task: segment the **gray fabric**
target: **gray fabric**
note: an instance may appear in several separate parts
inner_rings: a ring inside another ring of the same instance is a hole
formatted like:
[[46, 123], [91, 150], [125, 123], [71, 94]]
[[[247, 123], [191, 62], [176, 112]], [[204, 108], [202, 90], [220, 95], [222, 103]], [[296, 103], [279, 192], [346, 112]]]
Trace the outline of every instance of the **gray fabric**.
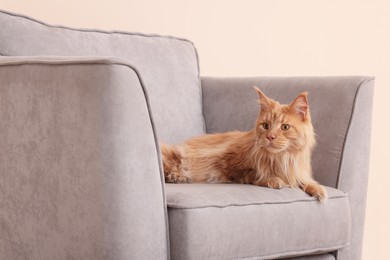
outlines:
[[[175, 258], [188, 254], [193, 258], [199, 254], [213, 254], [222, 248], [222, 255], [230, 258], [249, 249], [239, 243], [244, 242], [242, 228], [250, 230], [250, 241], [259, 241], [260, 246], [249, 248], [251, 256], [258, 254], [257, 259], [262, 259], [265, 251], [271, 258], [307, 254], [327, 252], [341, 248], [327, 242], [338, 243], [349, 231], [349, 214], [351, 213], [352, 232], [351, 245], [337, 252], [337, 259], [359, 260], [361, 254], [368, 169], [373, 85], [373, 78], [363, 77], [303, 78], [203, 78], [200, 90], [197, 54], [192, 42], [182, 39], [134, 33], [81, 30], [51, 26], [22, 16], [0, 11], [0, 56], [42, 55], [83, 56], [87, 58], [46, 58], [42, 62], [24, 57], [19, 60], [1, 62], [0, 71], [0, 172], [4, 173], [0, 182], [0, 233], [0, 256], [9, 259], [154, 259], [169, 258], [164, 196], [159, 161], [157, 131], [161, 142], [176, 143], [204, 132], [202, 105], [208, 132], [222, 132], [232, 130], [248, 130], [253, 126], [258, 110], [253, 84], [257, 85], [269, 96], [283, 102], [290, 102], [300, 91], [308, 90], [314, 126], [318, 136], [318, 144], [313, 156], [314, 177], [321, 183], [348, 192], [349, 200], [336, 190], [328, 190], [332, 194], [340, 194], [321, 206], [306, 196], [302, 201], [287, 201], [305, 195], [301, 192], [285, 189], [276, 194], [268, 189], [261, 193], [263, 202], [268, 198], [271, 203], [267, 204], [253, 202], [253, 193], [247, 184], [227, 196], [225, 186], [218, 186], [219, 195], [210, 186], [192, 191], [202, 190], [201, 201], [193, 196], [182, 204], [226, 202], [230, 204], [218, 207], [200, 207], [196, 209], [175, 208], [172, 201], [169, 213], [173, 245], [171, 249]], [[289, 229], [284, 224], [303, 219], [301, 215], [309, 212], [306, 222], [314, 226], [309, 229], [324, 234], [305, 242], [299, 230]], [[283, 251], [275, 246], [287, 238], [290, 251]], [[277, 228], [257, 221], [255, 215], [278, 224]], [[118, 57], [125, 61], [89, 58], [93, 56]], [[320, 244], [325, 246], [304, 252], [305, 247]], [[206, 251], [204, 240], [216, 240]], [[231, 204], [245, 202], [254, 205], [240, 206]], [[325, 230], [332, 221], [336, 227]], [[228, 238], [239, 240], [233, 246]], [[262, 249], [268, 242], [274, 245]], [[187, 190], [197, 186], [183, 186]], [[283, 203], [272, 204], [280, 199]], [[184, 190], [180, 195], [189, 195]], [[233, 233], [220, 235], [224, 231]]]
[[203, 98], [203, 111], [208, 132], [221, 132], [235, 129], [240, 130], [247, 130], [251, 128], [258, 113], [258, 109], [256, 101], [257, 97], [251, 86], [255, 84], [261, 88], [267, 95], [282, 102], [289, 102], [301, 91], [305, 90], [309, 91], [309, 101], [314, 128], [317, 134], [318, 143], [313, 155], [313, 170], [315, 178], [321, 183], [332, 187], [336, 187], [348, 193], [351, 206], [352, 218], [352, 238], [351, 245], [346, 249], [339, 252], [338, 259], [344, 259], [357, 260], [361, 258], [361, 249], [363, 234], [368, 170], [373, 88], [374, 80], [370, 77], [319, 77], [315, 78], [202, 78]]
[[367, 187], [369, 168], [370, 149], [371, 121], [373, 101], [374, 80], [366, 80], [360, 86], [357, 92], [353, 111], [348, 132], [346, 136], [345, 143], [342, 156], [342, 160], [338, 184], [338, 188], [348, 192], [351, 198], [352, 228], [352, 235], [351, 246], [344, 250], [338, 252], [338, 260], [352, 259], [361, 260], [366, 202]]
[[271, 189], [252, 185], [228, 184], [166, 184], [166, 191], [169, 219], [172, 259], [268, 259], [297, 256], [301, 255], [330, 252], [347, 246], [350, 238], [350, 208], [348, 198], [344, 192], [331, 188], [327, 188], [330, 197], [326, 203], [322, 204], [302, 191], [287, 188], [280, 190]]
[[317, 255], [307, 256], [292, 258], [287, 258], [285, 259], [294, 260], [335, 260], [335, 256], [332, 254], [324, 254], [320, 255]]
[[172, 143], [180, 142], [195, 135], [200, 135], [204, 133], [204, 125], [202, 113], [202, 101], [196, 50], [190, 41], [177, 38], [121, 32], [106, 32], [94, 30], [80, 30], [51, 26], [20, 16], [0, 11], [0, 54], [7, 56], [27, 56], [46, 55], [69, 56], [110, 56], [123, 59], [134, 65], [139, 71], [150, 98], [150, 103], [156, 126], [161, 141]]
[[168, 259], [166, 222], [158, 153], [145, 95], [136, 73], [131, 67], [116, 61], [107, 60], [67, 59], [44, 61], [24, 57], [0, 59], [0, 229], [0, 259]]

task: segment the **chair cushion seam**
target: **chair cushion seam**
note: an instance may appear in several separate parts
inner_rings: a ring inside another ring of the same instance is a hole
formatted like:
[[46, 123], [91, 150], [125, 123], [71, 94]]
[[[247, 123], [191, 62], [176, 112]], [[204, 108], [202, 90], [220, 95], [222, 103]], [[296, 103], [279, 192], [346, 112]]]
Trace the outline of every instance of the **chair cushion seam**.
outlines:
[[[192, 210], [210, 208], [218, 208], [239, 207], [251, 206], [272, 205], [288, 204], [299, 203], [310, 203], [317, 202], [317, 200], [315, 199], [302, 199], [300, 200], [285, 201], [277, 202], [269, 201], [263, 202], [241, 203], [230, 203], [223, 205], [210, 205], [202, 206], [184, 207], [179, 205], [181, 204], [177, 203], [168, 203], [168, 208], [176, 210]], [[329, 200], [340, 199], [344, 199], [349, 197], [345, 194], [344, 195], [334, 196], [327, 199]]]
[[300, 250], [294, 251], [288, 251], [280, 253], [269, 255], [265, 255], [249, 257], [239, 258], [235, 259], [237, 260], [241, 260], [268, 259], [272, 259], [285, 256], [289, 256], [294, 255], [291, 257], [295, 257], [300, 255], [301, 254], [307, 254], [314, 253], [320, 251], [324, 251], [324, 253], [326, 253], [325, 251], [331, 252], [332, 251], [341, 249], [347, 247], [350, 243], [348, 242], [343, 244], [339, 245], [324, 247], [317, 247], [309, 249]]

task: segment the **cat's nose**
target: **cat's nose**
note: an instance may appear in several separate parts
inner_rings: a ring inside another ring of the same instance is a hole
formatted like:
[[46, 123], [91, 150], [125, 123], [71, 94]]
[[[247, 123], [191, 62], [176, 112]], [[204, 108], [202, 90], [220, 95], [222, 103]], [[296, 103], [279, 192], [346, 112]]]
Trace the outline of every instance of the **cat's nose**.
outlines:
[[266, 137], [270, 142], [275, 139], [275, 136], [272, 134], [268, 134]]

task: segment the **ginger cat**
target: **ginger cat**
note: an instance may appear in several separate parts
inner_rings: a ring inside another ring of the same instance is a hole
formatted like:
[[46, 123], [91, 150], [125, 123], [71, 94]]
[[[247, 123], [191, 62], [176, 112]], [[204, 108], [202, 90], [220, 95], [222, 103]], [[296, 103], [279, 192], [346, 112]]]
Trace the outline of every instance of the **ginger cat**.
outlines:
[[324, 187], [319, 184], [312, 178], [311, 167], [311, 155], [315, 142], [315, 135], [311, 121], [307, 97], [308, 93], [304, 92], [298, 95], [290, 105], [283, 105], [269, 98], [256, 87], [254, 87], [258, 94], [260, 105], [260, 112], [253, 129], [247, 132], [234, 131], [225, 133], [211, 134], [193, 138], [182, 144], [176, 145], [161, 144], [165, 181], [172, 183], [233, 183], [250, 184], [279, 189], [284, 187], [299, 188], [322, 202], [327, 198], [327, 193]]

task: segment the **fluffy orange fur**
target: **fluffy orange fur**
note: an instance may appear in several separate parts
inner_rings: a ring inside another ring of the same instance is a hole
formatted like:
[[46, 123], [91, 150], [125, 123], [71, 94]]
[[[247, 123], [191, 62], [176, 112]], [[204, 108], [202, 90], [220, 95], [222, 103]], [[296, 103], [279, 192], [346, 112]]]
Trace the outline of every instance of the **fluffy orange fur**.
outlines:
[[321, 201], [327, 198], [326, 190], [312, 178], [311, 167], [311, 156], [315, 141], [315, 136], [311, 120], [307, 96], [307, 92], [300, 93], [290, 105], [283, 105], [269, 98], [255, 86], [255, 89], [259, 96], [260, 112], [253, 129], [247, 132], [234, 131], [225, 133], [211, 134], [193, 138], [182, 144], [176, 145], [161, 144], [165, 181], [173, 183], [235, 183], [250, 184], [279, 189], [284, 187], [299, 188]]

